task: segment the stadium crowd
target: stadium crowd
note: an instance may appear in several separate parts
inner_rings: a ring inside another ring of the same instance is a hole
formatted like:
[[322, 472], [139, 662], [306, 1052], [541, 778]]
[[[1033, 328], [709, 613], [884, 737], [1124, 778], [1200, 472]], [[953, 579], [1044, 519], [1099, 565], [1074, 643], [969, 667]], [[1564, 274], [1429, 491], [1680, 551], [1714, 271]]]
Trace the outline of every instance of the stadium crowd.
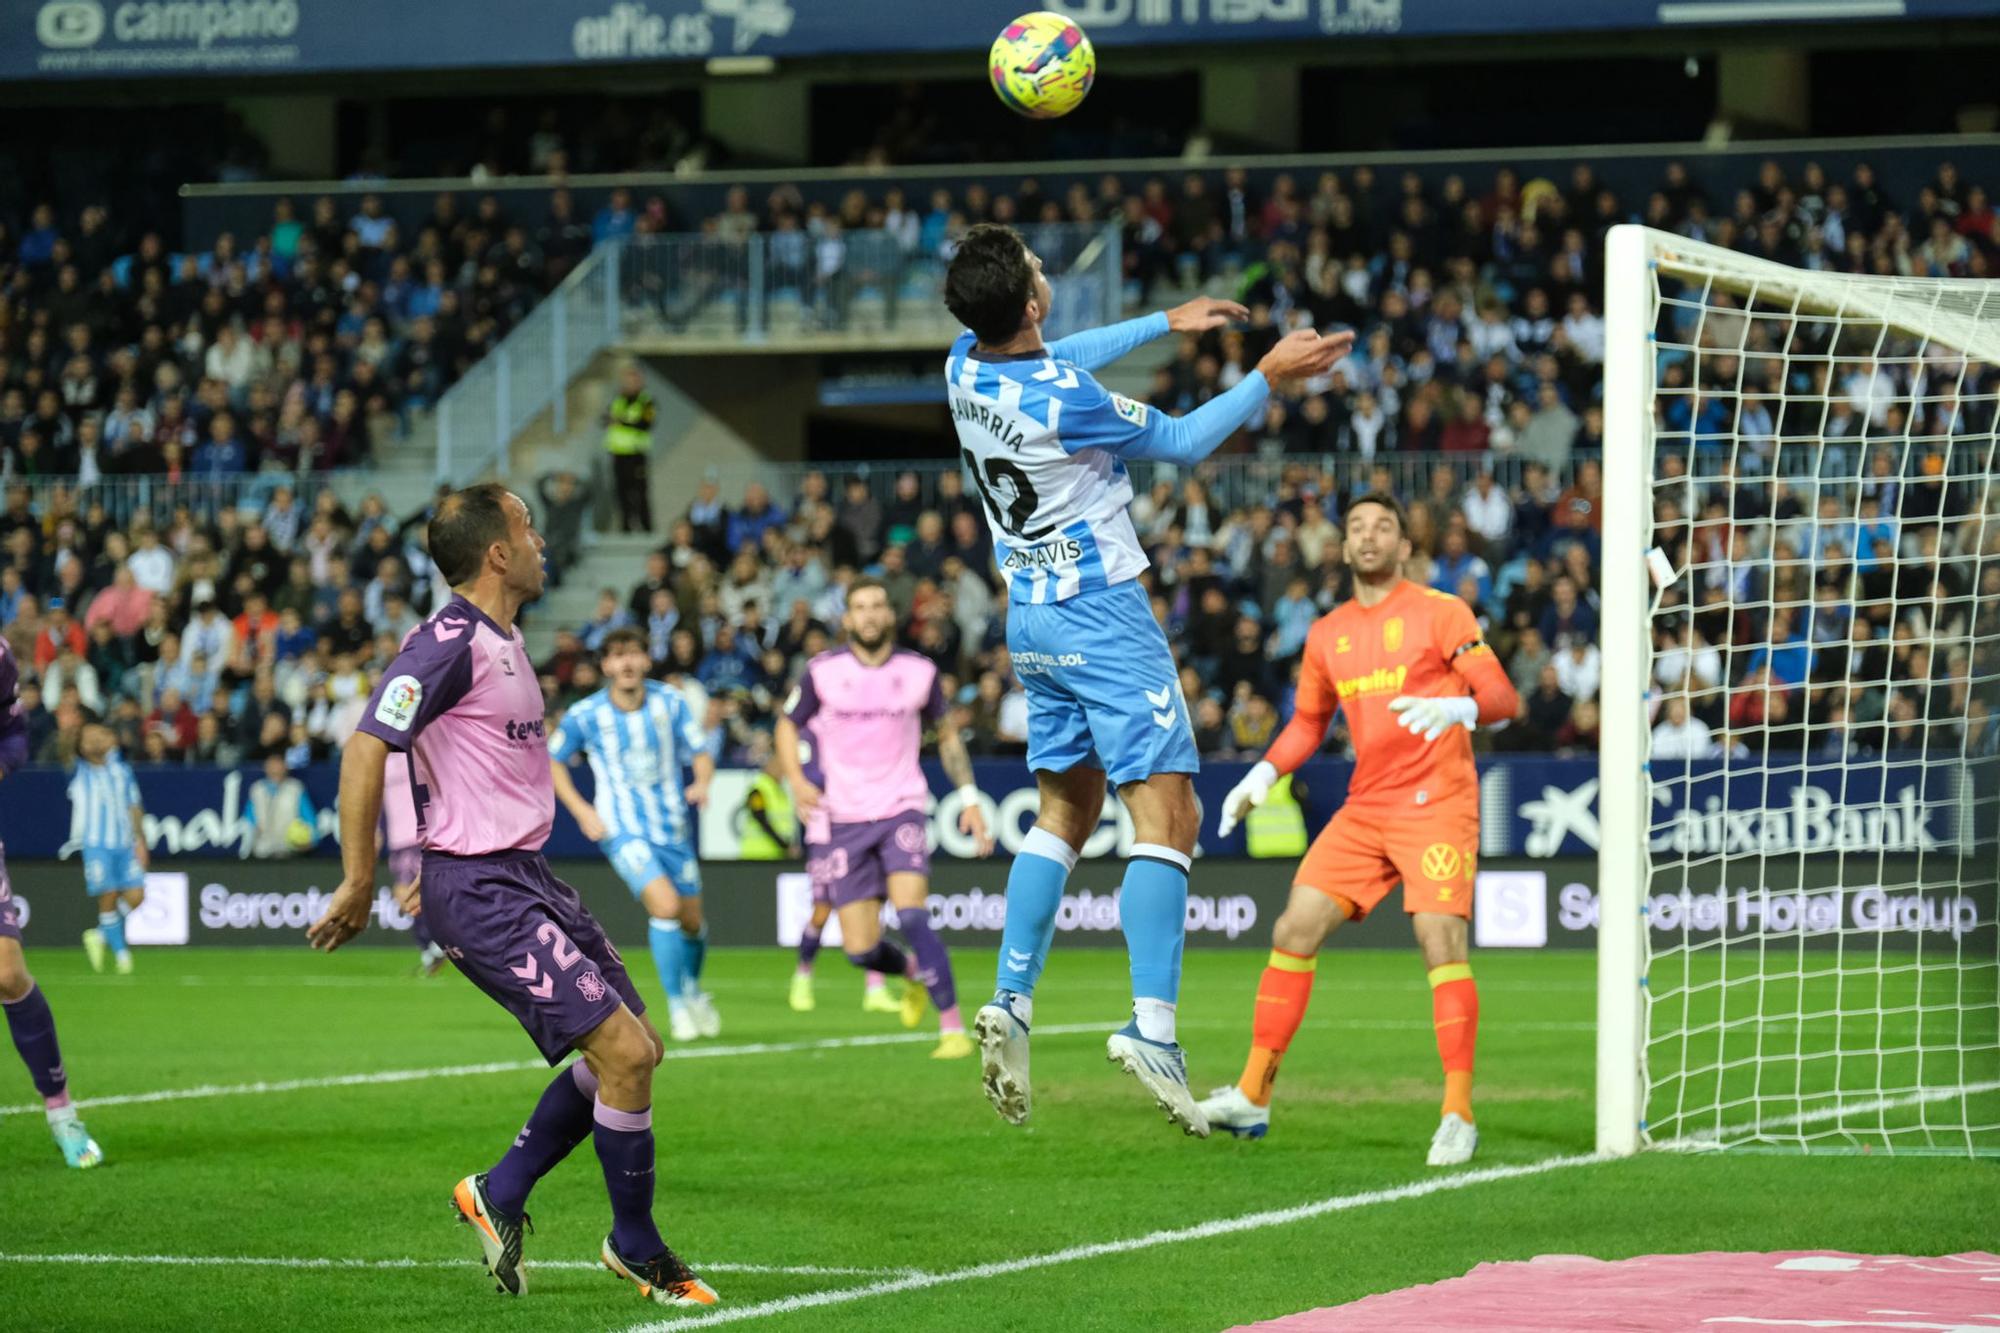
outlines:
[[[940, 256], [973, 221], [1121, 220], [1132, 296], [1204, 282], [1233, 287], [1253, 310], [1247, 327], [1182, 340], [1150, 386], [1155, 408], [1182, 413], [1231, 385], [1286, 326], [1352, 324], [1362, 336], [1354, 356], [1272, 405], [1210, 472], [1141, 486], [1134, 513], [1154, 558], [1154, 605], [1175, 643], [1202, 751], [1255, 755], [1284, 714], [1306, 625], [1344, 593], [1338, 524], [1345, 499], [1382, 485], [1410, 504], [1415, 576], [1474, 605], [1522, 692], [1522, 717], [1491, 741], [1506, 748], [1588, 750], [1595, 745], [1601, 538], [1601, 232], [1630, 216], [1752, 254], [1834, 271], [1985, 276], [1997, 249], [1988, 195], [1947, 165], [1905, 210], [1861, 167], [1846, 183], [1767, 167], [1722, 201], [1673, 163], [1635, 211], [1579, 164], [1564, 187], [1499, 170], [1487, 187], [1324, 173], [1307, 192], [1282, 175], [1261, 195], [1240, 171], [1040, 191], [853, 191], [832, 207], [778, 189], [758, 212], [741, 188], [701, 227], [722, 240], [795, 233], [838, 268], [848, 228], [885, 237], [891, 254]], [[395, 517], [374, 500], [348, 515], [316, 474], [367, 461], [372, 433], [434, 398], [599, 240], [672, 225], [665, 202], [616, 193], [587, 221], [559, 187], [539, 224], [441, 194], [432, 218], [406, 236], [371, 196], [345, 219], [330, 198], [279, 210], [264, 236], [175, 257], [150, 234], [131, 247], [101, 205], [62, 217], [48, 204], [0, 240], [0, 468], [12, 486], [0, 516], [0, 626], [28, 666], [36, 756], [66, 758], [83, 708], [112, 717], [132, 754], [159, 761], [325, 756], [404, 630], [434, 603], [421, 514]], [[1989, 531], [1996, 370], [1958, 365], [1717, 296], [1663, 319], [1658, 512], [1669, 554], [1691, 567], [1689, 606], [1659, 620], [1660, 743], [1697, 756], [1756, 746], [1819, 753], [1928, 744], [1991, 748], [2000, 536]], [[1003, 606], [978, 499], [948, 472], [879, 482], [805, 474], [786, 496], [702, 486], [632, 587], [607, 590], [590, 622], [563, 632], [542, 673], [553, 705], [596, 686], [592, 648], [621, 622], [646, 630], [661, 673], [701, 696], [727, 758], [762, 758], [775, 708], [803, 659], [837, 634], [840, 588], [860, 569], [885, 578], [912, 646], [944, 667], [960, 700], [956, 723], [986, 753], [1019, 750], [1026, 704], [1004, 654]], [[136, 513], [107, 498], [119, 473], [164, 477], [187, 488], [185, 505]], [[574, 547], [582, 505], [561, 479], [539, 492]], [[245, 471], [255, 486], [204, 492]]]

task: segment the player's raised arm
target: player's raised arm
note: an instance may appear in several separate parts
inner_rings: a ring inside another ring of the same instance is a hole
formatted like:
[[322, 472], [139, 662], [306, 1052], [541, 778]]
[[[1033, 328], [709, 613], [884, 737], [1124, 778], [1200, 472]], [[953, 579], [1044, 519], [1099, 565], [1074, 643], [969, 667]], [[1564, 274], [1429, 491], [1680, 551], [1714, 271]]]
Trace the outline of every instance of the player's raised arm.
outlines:
[[1072, 334], [1049, 344], [1049, 355], [1092, 371], [1112, 363], [1141, 346], [1169, 332], [1204, 332], [1248, 319], [1249, 311], [1241, 303], [1203, 296], [1171, 309]]
[[1292, 717], [1264, 755], [1226, 797], [1218, 824], [1218, 837], [1227, 837], [1251, 808], [1261, 804], [1281, 775], [1292, 772], [1318, 751], [1339, 702], [1323, 658], [1328, 650], [1322, 619], [1309, 634], [1302, 660], [1302, 669]]
[[1092, 386], [1096, 393], [1064, 411], [1062, 443], [1071, 454], [1085, 448], [1101, 448], [1127, 460], [1150, 460], [1189, 465], [1206, 458], [1244, 424], [1261, 413], [1275, 383], [1323, 374], [1352, 347], [1353, 333], [1345, 331], [1324, 337], [1310, 330], [1299, 330], [1281, 339], [1237, 385], [1181, 418], [1170, 417], [1148, 406]]

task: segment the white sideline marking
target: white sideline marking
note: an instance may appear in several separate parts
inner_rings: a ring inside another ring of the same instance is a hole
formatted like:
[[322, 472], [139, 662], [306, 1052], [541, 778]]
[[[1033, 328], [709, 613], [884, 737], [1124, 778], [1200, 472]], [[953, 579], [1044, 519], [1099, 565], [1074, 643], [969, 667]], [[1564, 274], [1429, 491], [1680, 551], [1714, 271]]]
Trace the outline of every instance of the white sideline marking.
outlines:
[[[72, 1104], [81, 1109], [224, 1097], [263, 1095], [314, 1089], [401, 1083], [512, 1072], [551, 1069], [543, 1060], [508, 1061], [226, 1085], [207, 1085], [78, 1099]], [[668, 1046], [664, 1061], [729, 1058], [935, 1042], [935, 1032], [902, 1032], [800, 1041], [727, 1045]], [[1115, 1029], [1109, 1024], [1047, 1025], [1036, 1029], [1037, 1035], [1105, 1034]], [[0, 1117], [44, 1113], [40, 1103], [0, 1107]]]
[[[371, 1270], [459, 1269], [477, 1265], [477, 1259], [359, 1258], [58, 1253], [37, 1254], [0, 1252], [0, 1263], [70, 1265], [114, 1263], [198, 1267], [266, 1267], [308, 1269]], [[914, 1268], [768, 1264], [691, 1261], [701, 1271], [806, 1276], [915, 1276], [923, 1271]], [[596, 1270], [603, 1266], [597, 1262], [577, 1260], [530, 1260], [526, 1265], [529, 1269]]]
[[661, 1333], [767, 1317], [887, 1295], [989, 1279], [1072, 1262], [1216, 1236], [1275, 1227], [1375, 1204], [1403, 1201], [1490, 1182], [1520, 1178], [1572, 1167], [1615, 1160], [1593, 1154], [1550, 1158], [1527, 1164], [1493, 1167], [1454, 1175], [1438, 1176], [1392, 1188], [1329, 1198], [1285, 1209], [1261, 1211], [1180, 1228], [1155, 1231], [1143, 1236], [1086, 1245], [943, 1272], [922, 1272], [853, 1287], [807, 1293], [685, 1318], [651, 1322], [631, 1327], [625, 1333]]

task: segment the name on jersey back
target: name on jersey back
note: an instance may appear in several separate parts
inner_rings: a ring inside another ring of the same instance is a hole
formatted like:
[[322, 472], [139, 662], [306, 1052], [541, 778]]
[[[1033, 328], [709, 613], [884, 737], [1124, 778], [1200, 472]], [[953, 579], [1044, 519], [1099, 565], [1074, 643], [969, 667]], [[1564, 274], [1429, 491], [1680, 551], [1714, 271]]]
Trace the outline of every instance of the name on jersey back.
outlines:
[[1018, 451], [1025, 443], [1025, 435], [1014, 422], [997, 410], [975, 400], [955, 394], [949, 394], [951, 411], [956, 420], [977, 424], [995, 437], [998, 442]]

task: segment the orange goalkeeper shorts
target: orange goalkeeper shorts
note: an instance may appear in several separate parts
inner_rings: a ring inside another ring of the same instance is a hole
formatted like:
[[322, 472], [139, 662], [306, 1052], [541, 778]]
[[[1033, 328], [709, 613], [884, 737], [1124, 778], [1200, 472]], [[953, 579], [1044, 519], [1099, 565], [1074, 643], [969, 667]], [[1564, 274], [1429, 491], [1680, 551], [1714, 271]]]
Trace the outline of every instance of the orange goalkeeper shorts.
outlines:
[[1322, 830], [1302, 860], [1293, 881], [1353, 904], [1355, 920], [1366, 917], [1401, 882], [1406, 913], [1426, 912], [1470, 917], [1479, 841], [1479, 813], [1476, 798], [1399, 817], [1340, 809]]

